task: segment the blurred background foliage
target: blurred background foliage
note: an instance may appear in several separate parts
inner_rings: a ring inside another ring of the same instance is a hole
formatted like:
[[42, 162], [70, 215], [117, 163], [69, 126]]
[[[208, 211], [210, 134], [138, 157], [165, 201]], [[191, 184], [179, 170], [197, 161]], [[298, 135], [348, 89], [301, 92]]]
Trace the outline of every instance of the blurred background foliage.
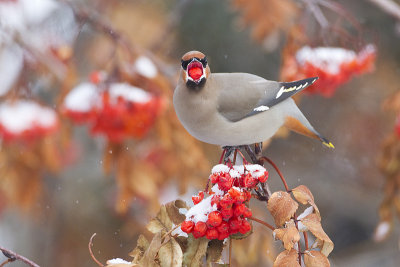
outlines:
[[[336, 246], [330, 258], [332, 266], [396, 266], [400, 263], [398, 227], [380, 244], [373, 242], [374, 229], [381, 219], [393, 225], [393, 216], [383, 216], [378, 213], [380, 202], [388, 193], [382, 190], [386, 177], [378, 170], [377, 160], [384, 137], [394, 132], [396, 111], [381, 108], [384, 101], [400, 89], [400, 21], [377, 8], [371, 1], [321, 1], [341, 4], [347, 15], [359, 22], [359, 29], [330, 10], [323, 9], [328, 23], [345, 31], [350, 37], [323, 26], [308, 5], [311, 1], [290, 1], [254, 0], [250, 1], [174, 0], [163, 1], [125, 0], [62, 1], [49, 17], [37, 24], [33, 22], [13, 36], [13, 41], [26, 51], [23, 67], [11, 90], [1, 95], [2, 103], [11, 99], [35, 99], [56, 110], [60, 121], [57, 133], [31, 143], [2, 142], [0, 154], [0, 244], [17, 252], [44, 266], [94, 266], [87, 249], [88, 239], [97, 232], [93, 252], [101, 262], [118, 257], [125, 258], [135, 246], [138, 235], [146, 232], [144, 226], [155, 214], [160, 204], [180, 197], [189, 201], [191, 194], [204, 187], [211, 166], [218, 162], [220, 148], [195, 141], [180, 125], [176, 118], [171, 104], [173, 89], [178, 78], [181, 55], [190, 50], [199, 50], [207, 55], [212, 72], [248, 72], [273, 80], [282, 79], [283, 56], [304, 45], [317, 46], [338, 46], [358, 52], [368, 43], [374, 43], [378, 55], [373, 73], [360, 76], [341, 86], [331, 98], [318, 95], [303, 95], [298, 99], [300, 107], [312, 123], [335, 144], [335, 151], [324, 149], [319, 143], [294, 134], [273, 140], [264, 153], [274, 160], [284, 173], [291, 187], [304, 183], [311, 189], [322, 215], [324, 228]], [[98, 85], [125, 82], [141, 88], [162, 99], [163, 103], [152, 127], [144, 137], [116, 142], [97, 136], [85, 126], [77, 125], [62, 110], [66, 96], [75, 86], [89, 80]], [[236, 244], [233, 253], [235, 266], [258, 266], [271, 264], [282, 245], [273, 241], [269, 232], [261, 227], [258, 234]], [[59, 30], [65, 39], [42, 50], [44, 44], [35, 45], [30, 35], [45, 39], [33, 31], [42, 28]], [[129, 68], [141, 55], [150, 58], [159, 73], [150, 77]], [[270, 187], [275, 190], [282, 189], [277, 177], [271, 170]], [[100, 71], [106, 71], [106, 81], [93, 81], [93, 72], [98, 76]], [[270, 220], [260, 205], [257, 217]], [[6, 73], [7, 66], [1, 65], [0, 75]], [[0, 49], [7, 49], [6, 41], [0, 43]], [[15, 1], [0, 1], [1, 5]], [[72, 20], [68, 15], [75, 12]], [[23, 266], [20, 262], [12, 265]]]

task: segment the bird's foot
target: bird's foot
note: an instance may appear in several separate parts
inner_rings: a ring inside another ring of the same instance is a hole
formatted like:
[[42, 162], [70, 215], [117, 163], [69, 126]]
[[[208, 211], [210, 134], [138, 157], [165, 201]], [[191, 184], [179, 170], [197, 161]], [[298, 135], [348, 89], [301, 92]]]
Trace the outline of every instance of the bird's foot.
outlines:
[[224, 150], [224, 155], [223, 159], [224, 163], [232, 162], [235, 163], [236, 159], [236, 153], [234, 153], [245, 147], [246, 146], [225, 146], [221, 148]]

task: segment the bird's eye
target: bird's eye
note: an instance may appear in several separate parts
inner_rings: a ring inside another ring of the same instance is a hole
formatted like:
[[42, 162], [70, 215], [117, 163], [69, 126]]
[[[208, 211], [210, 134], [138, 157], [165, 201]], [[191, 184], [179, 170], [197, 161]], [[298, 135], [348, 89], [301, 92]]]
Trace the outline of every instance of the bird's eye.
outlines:
[[191, 61], [192, 60], [184, 60], [186, 61], [182, 60], [181, 59], [181, 64], [183, 69], [186, 70], [188, 65]]
[[207, 64], [207, 60], [205, 56], [202, 60], [201, 58], [200, 61], [202, 64], [204, 68], [205, 68]]

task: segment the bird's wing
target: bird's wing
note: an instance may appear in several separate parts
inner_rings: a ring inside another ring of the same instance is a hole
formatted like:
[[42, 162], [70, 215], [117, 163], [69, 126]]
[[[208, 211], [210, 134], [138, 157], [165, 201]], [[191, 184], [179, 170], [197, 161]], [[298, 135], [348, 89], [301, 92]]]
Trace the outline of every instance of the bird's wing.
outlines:
[[217, 86], [220, 86], [220, 92], [218, 98], [218, 109], [219, 113], [231, 121], [238, 121], [244, 118], [255, 115], [261, 112], [265, 112], [275, 105], [281, 102], [306, 88], [317, 80], [317, 77], [291, 82], [279, 82], [266, 80], [256, 75], [241, 73], [230, 73], [228, 74], [213, 74], [213, 78], [216, 78], [217, 82]]

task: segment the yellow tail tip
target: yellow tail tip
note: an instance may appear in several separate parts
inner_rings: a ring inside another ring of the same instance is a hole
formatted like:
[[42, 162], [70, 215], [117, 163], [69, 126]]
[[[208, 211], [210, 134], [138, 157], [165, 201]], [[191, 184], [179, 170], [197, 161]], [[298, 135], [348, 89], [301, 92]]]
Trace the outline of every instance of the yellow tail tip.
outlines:
[[331, 142], [327, 143], [329, 142], [323, 142], [324, 145], [330, 148], [333, 148], [334, 150], [335, 147]]

